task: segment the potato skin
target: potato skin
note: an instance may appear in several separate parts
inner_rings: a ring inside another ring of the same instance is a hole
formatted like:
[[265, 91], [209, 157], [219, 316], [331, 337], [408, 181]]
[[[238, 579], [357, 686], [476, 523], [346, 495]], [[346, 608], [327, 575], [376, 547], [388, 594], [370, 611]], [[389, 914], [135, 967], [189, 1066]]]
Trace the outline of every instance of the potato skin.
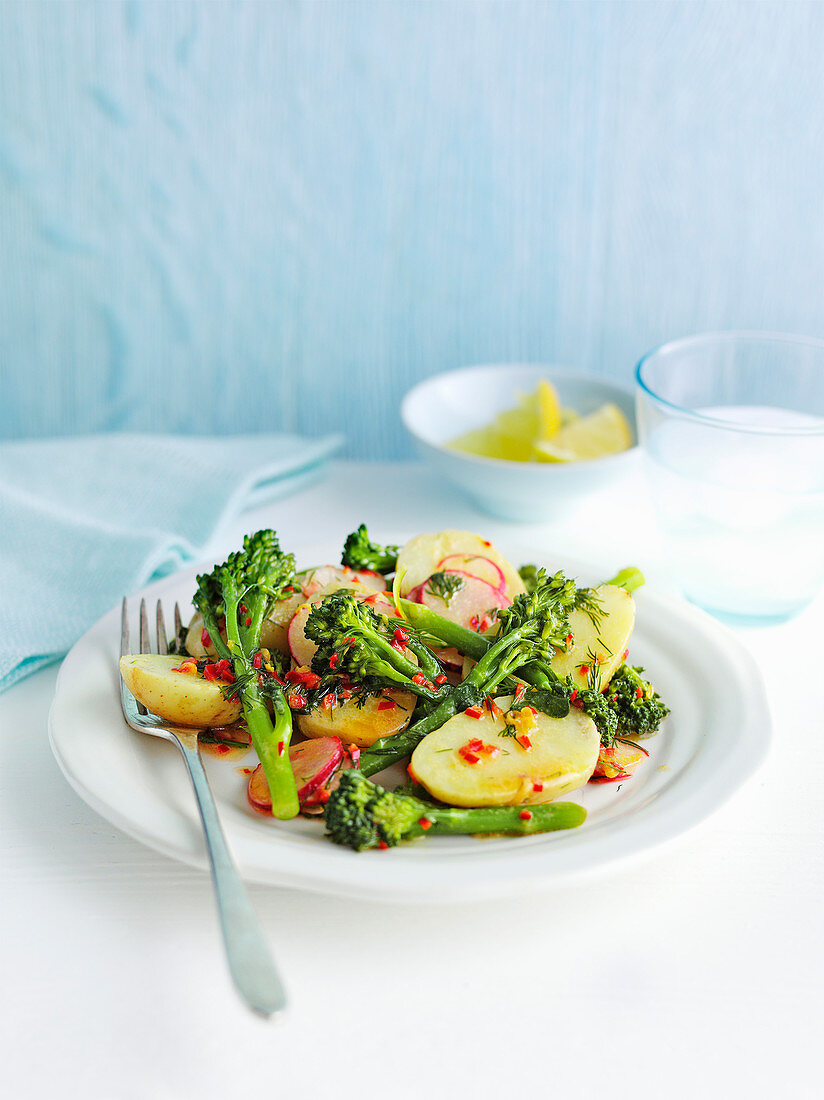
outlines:
[[[385, 697], [370, 696], [361, 708], [351, 699], [328, 709], [316, 708], [307, 714], [296, 716], [300, 730], [307, 737], [314, 738], [334, 736], [339, 737], [344, 744], [354, 744], [362, 749], [368, 747], [381, 738], [400, 732], [409, 724], [416, 700], [412, 693], [401, 690], [387, 692]], [[396, 704], [394, 708], [380, 709], [380, 703], [390, 700]]]
[[[538, 712], [528, 734], [532, 747], [527, 749], [505, 733], [503, 717], [493, 717], [486, 712], [478, 719], [459, 714], [425, 737], [413, 753], [410, 769], [419, 783], [435, 797], [451, 805], [464, 806], [528, 805], [548, 802], [587, 783], [597, 763], [600, 746], [599, 734], [592, 720], [574, 707], [564, 719], [551, 718]], [[494, 756], [479, 755], [478, 763], [467, 763], [458, 750], [475, 737], [499, 750]], [[512, 695], [494, 700], [504, 713], [512, 702]]]
[[227, 700], [216, 681], [207, 681], [201, 676], [172, 671], [182, 663], [179, 656], [151, 654], [136, 654], [122, 657], [120, 661], [120, 671], [126, 685], [138, 701], [144, 704], [148, 710], [173, 725], [199, 729], [230, 725], [242, 715], [240, 703]]

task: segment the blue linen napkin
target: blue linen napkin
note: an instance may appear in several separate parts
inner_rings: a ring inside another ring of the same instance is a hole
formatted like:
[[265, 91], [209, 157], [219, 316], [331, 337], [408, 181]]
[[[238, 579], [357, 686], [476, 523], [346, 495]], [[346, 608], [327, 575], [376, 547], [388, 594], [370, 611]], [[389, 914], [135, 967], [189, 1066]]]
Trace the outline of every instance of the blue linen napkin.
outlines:
[[203, 438], [122, 433], [65, 439], [0, 443], [0, 691], [64, 654], [81, 634], [125, 594], [194, 560], [218, 524], [244, 510], [284, 495], [310, 479], [343, 442], [338, 436], [315, 440], [286, 435]]

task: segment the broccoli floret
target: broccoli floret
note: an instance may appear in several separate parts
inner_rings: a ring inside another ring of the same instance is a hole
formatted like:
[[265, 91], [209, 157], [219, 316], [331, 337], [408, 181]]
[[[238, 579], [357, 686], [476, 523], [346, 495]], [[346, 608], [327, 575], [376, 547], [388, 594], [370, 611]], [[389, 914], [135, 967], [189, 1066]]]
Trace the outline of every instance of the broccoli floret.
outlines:
[[618, 730], [618, 717], [608, 698], [601, 693], [591, 688], [586, 688], [575, 692], [574, 705], [578, 706], [595, 724], [600, 736], [602, 747], [613, 747]]
[[372, 542], [369, 538], [366, 526], [361, 524], [356, 531], [349, 534], [345, 541], [341, 560], [343, 565], [355, 570], [370, 570], [385, 574], [394, 572], [400, 547], [391, 545], [383, 546]]
[[328, 834], [334, 842], [360, 851], [371, 848], [390, 848], [404, 841], [430, 835], [494, 833], [512, 835], [523, 835], [578, 826], [585, 820], [586, 810], [574, 803], [546, 803], [525, 808], [521, 806], [471, 808], [467, 809], [435, 806], [402, 792], [390, 792], [374, 784], [357, 770], [347, 770], [341, 777], [339, 786], [331, 795], [325, 809], [325, 819]]
[[[251, 739], [271, 789], [273, 815], [282, 819], [294, 817], [299, 809], [294, 777], [287, 752], [292, 732], [291, 713], [279, 684], [266, 670], [260, 651], [260, 634], [263, 621], [291, 586], [295, 571], [294, 556], [282, 552], [275, 531], [263, 530], [245, 537], [242, 550], [232, 554], [223, 565], [216, 565], [210, 573], [198, 576], [194, 604], [201, 611], [206, 629], [220, 657], [232, 661], [234, 681], [226, 690], [239, 697]], [[226, 640], [221, 636], [218, 619], [225, 615]], [[266, 697], [271, 700], [274, 712], [274, 723], [266, 704]]]
[[[629, 594], [646, 583], [643, 573], [636, 567], [630, 566], [622, 569], [614, 577], [602, 583], [625, 588]], [[524, 564], [518, 571], [526, 589], [531, 594], [538, 582], [539, 571], [537, 566], [533, 564]], [[575, 606], [579, 606], [582, 598], [580, 594], [589, 592], [589, 589], [578, 589], [579, 595]]]
[[[342, 590], [328, 596], [312, 608], [305, 626], [306, 637], [318, 644], [312, 667], [317, 674], [323, 676], [332, 668], [338, 674], [346, 674], [357, 683], [368, 681], [379, 686], [402, 687], [431, 700], [438, 697], [439, 691], [431, 681], [441, 675], [442, 668], [434, 654], [424, 646], [400, 620], [390, 620], [356, 597], [351, 590]], [[417, 657], [417, 665], [404, 653], [407, 648]]]
[[616, 734], [620, 737], [642, 737], [654, 734], [670, 711], [650, 682], [642, 677], [643, 668], [639, 666], [633, 667], [623, 663], [610, 682], [606, 695], [616, 715], [617, 727]]
[[[361, 755], [360, 770], [367, 775], [373, 774], [412, 752], [422, 738], [458, 713], [482, 702], [485, 697], [500, 690], [515, 691], [514, 674], [545, 690], [559, 681], [549, 666], [556, 647], [562, 643], [568, 631], [568, 610], [575, 596], [575, 585], [560, 573], [548, 578], [542, 571], [534, 593], [520, 595], [511, 606], [502, 610], [498, 616], [497, 633], [489, 638], [468, 632], [481, 642], [477, 662], [462, 682], [451, 690], [444, 684], [441, 689], [443, 696], [435, 707], [401, 733], [377, 741]], [[425, 608], [422, 615], [414, 620], [419, 629], [451, 644], [453, 624]], [[553, 704], [555, 716], [563, 717], [570, 708], [565, 695], [556, 699]], [[415, 654], [427, 651], [420, 642]], [[442, 634], [440, 624], [447, 624]]]
[[518, 572], [527, 592], [532, 593], [536, 587], [539, 569], [535, 564], [525, 564], [519, 568]]

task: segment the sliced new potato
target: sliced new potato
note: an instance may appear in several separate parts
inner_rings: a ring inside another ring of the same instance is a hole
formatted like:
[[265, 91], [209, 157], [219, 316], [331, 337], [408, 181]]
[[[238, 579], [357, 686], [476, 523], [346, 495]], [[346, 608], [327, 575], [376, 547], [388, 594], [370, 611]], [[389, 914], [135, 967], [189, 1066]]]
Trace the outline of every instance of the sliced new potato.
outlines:
[[176, 655], [136, 654], [120, 658], [120, 670], [125, 684], [139, 702], [146, 706], [148, 710], [171, 724], [199, 729], [230, 725], [241, 716], [240, 703], [227, 700], [217, 681], [209, 681], [195, 674], [173, 671], [181, 665], [182, 658]]
[[[435, 797], [451, 805], [470, 807], [481, 806], [534, 804], [551, 801], [587, 782], [598, 760], [600, 741], [598, 732], [592, 720], [573, 707], [565, 718], [557, 719], [536, 711], [528, 726], [529, 749], [514, 737], [505, 735], [505, 717], [494, 717], [485, 710], [479, 719], [460, 713], [424, 738], [412, 755], [410, 769], [417, 781]], [[460, 750], [477, 739], [493, 750], [462, 754]], [[494, 700], [504, 714], [512, 703], [512, 695]]]
[[[634, 627], [635, 605], [632, 596], [623, 588], [611, 585], [600, 585], [592, 590], [603, 614], [594, 620], [583, 609], [575, 609], [569, 617], [573, 643], [570, 649], [557, 651], [551, 662], [552, 669], [562, 678], [571, 675], [573, 685], [579, 689], [588, 687], [592, 675], [596, 691], [605, 687], [620, 665]], [[597, 664], [592, 664], [592, 656], [597, 657]]]
[[405, 596], [439, 569], [439, 564], [452, 555], [466, 555], [485, 558], [497, 565], [503, 574], [505, 583], [504, 590], [510, 601], [525, 591], [523, 583], [515, 568], [502, 556], [490, 542], [471, 532], [458, 530], [446, 530], [436, 534], [421, 534], [408, 541], [400, 550], [397, 561], [396, 572], [402, 578], [400, 584], [401, 595]]
[[333, 736], [339, 737], [345, 745], [353, 744], [362, 748], [368, 747], [381, 738], [393, 735], [406, 728], [410, 721], [416, 700], [411, 692], [399, 690], [387, 692], [384, 696], [369, 696], [361, 708], [354, 700], [348, 700], [327, 709], [320, 707], [296, 717], [300, 730], [306, 737], [315, 738]]

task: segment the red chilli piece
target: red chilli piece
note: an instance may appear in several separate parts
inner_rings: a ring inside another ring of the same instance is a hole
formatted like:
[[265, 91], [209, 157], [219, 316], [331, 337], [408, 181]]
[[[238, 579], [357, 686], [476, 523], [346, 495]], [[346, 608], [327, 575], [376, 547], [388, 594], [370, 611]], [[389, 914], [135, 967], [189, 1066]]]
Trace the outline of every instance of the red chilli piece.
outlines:
[[472, 766], [480, 762], [480, 758], [477, 754], [473, 752], [465, 745], [458, 750], [459, 754], [464, 761]]
[[533, 815], [531, 811], [527, 810], [522, 810], [519, 815], [520, 819], [527, 821], [532, 819]]
[[222, 682], [229, 683], [233, 683], [235, 679], [230, 660], [224, 658], [217, 662], [215, 666], [216, 678], [219, 678]]
[[484, 742], [479, 738], [473, 738], [467, 743], [467, 747], [474, 752], [481, 752], [484, 748]]
[[439, 686], [447, 682], [447, 677], [445, 674], [441, 674], [436, 677], [434, 683]]
[[284, 742], [282, 740], [277, 743], [277, 750], [278, 756], [282, 756], [285, 748]]
[[629, 652], [628, 648], [623, 651], [622, 656], [622, 660], [626, 660], [629, 654]]
[[526, 692], [526, 688], [524, 684], [519, 684], [516, 689], [514, 697], [513, 702], [518, 702], [522, 699]]
[[491, 716], [497, 718], [502, 716], [503, 712], [491, 696], [487, 696], [485, 700], [485, 704], [489, 711]]
[[255, 669], [260, 669], [262, 662], [262, 656], [260, 652], [257, 652], [254, 656], [252, 660], [252, 664]]
[[351, 743], [345, 748], [350, 757], [354, 766], [357, 768], [361, 754], [361, 749], [353, 743]]
[[244, 623], [246, 627], [250, 627], [252, 623], [252, 621], [251, 617], [246, 617], [244, 621]]
[[394, 632], [394, 640], [399, 643], [405, 645], [409, 639], [408, 633], [402, 628], [398, 627]]
[[428, 830], [432, 826], [433, 822], [429, 819], [425, 817], [421, 817], [418, 821], [419, 826], [424, 830]]
[[336, 652], [329, 658], [329, 666], [330, 670], [334, 670], [338, 663], [339, 656]]
[[322, 706], [325, 709], [329, 709], [335, 706], [337, 702], [337, 696], [334, 692], [330, 692], [323, 697]]
[[590, 666], [586, 665], [579, 666], [579, 671], [583, 676], [587, 676], [590, 671]]
[[394, 701], [387, 699], [385, 699], [378, 703], [377, 711], [385, 711], [391, 709], [395, 709], [396, 705]]
[[539, 793], [543, 791], [544, 787], [543, 783], [539, 782], [533, 782], [532, 786], [533, 792]]
[[220, 679], [219, 673], [215, 664], [211, 663], [206, 665], [204, 668], [204, 678], [208, 681], [214, 681]]
[[389, 846], [385, 841], [381, 840], [380, 840], [378, 844], [378, 848], [382, 850], [385, 850], [389, 848]]
[[635, 694], [636, 699], [638, 699], [642, 698], [643, 694], [643, 690], [641, 688], [637, 688]]
[[426, 677], [421, 673], [416, 673], [412, 678], [412, 682], [417, 685], [422, 686], [427, 683]]
[[287, 703], [291, 709], [302, 709], [306, 704], [306, 700], [301, 694], [292, 692], [287, 695]]
[[470, 717], [475, 719], [479, 719], [483, 717], [483, 710], [481, 707], [473, 706], [466, 709], [465, 714]]
[[532, 744], [530, 738], [525, 734], [520, 734], [516, 739], [521, 746], [526, 750], [530, 750], [532, 748]]

